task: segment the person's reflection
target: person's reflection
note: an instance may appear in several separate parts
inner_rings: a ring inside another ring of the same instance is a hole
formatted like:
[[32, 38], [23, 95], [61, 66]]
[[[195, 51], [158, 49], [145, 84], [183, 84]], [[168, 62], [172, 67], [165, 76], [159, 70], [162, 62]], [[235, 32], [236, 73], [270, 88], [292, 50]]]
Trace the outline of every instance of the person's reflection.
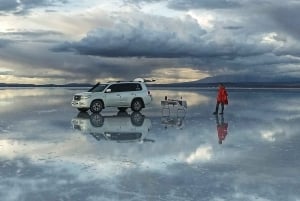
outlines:
[[[220, 115], [220, 118], [217, 114], [216, 117], [216, 123], [217, 127], [218, 139], [219, 144], [223, 144], [222, 143], [225, 139], [227, 135], [228, 131], [228, 123], [224, 122], [224, 116], [222, 115]], [[221, 117], [221, 121], [220, 119]]]

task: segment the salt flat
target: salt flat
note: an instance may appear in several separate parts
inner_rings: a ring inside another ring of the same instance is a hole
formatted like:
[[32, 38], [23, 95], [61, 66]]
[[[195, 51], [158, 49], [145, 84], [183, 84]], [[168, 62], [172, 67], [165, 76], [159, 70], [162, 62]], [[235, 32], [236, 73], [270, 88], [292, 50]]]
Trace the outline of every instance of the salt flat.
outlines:
[[[215, 105], [216, 90], [192, 89], [150, 89], [154, 99], [152, 105], [138, 114], [126, 113], [120, 113], [115, 109], [105, 109], [98, 115], [79, 113], [69, 105], [73, 94], [83, 89], [48, 88], [1, 88], [0, 96], [0, 200], [9, 201], [71, 200], [90, 201], [98, 200], [127, 201], [151, 200], [156, 201], [221, 201], [225, 200], [236, 201], [242, 200], [279, 201], [300, 201], [299, 169], [300, 165], [300, 121], [299, 90], [249, 90], [229, 89], [229, 104], [223, 116], [212, 115]], [[165, 96], [187, 100], [188, 107], [186, 112], [170, 106], [170, 111], [162, 110], [160, 102]]]

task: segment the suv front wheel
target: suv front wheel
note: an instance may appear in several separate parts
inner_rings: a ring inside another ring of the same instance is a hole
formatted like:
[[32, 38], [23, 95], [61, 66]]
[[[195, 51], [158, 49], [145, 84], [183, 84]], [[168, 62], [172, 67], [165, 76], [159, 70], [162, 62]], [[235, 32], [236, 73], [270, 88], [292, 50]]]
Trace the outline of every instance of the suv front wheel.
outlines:
[[132, 101], [131, 108], [132, 110], [136, 112], [138, 112], [142, 109], [143, 105], [142, 101], [139, 99], [135, 99]]
[[91, 104], [90, 110], [92, 111], [90, 112], [97, 113], [101, 112], [104, 107], [103, 102], [100, 100], [94, 100]]
[[134, 126], [142, 126], [144, 121], [144, 116], [139, 112], [133, 112], [131, 115], [131, 121]]

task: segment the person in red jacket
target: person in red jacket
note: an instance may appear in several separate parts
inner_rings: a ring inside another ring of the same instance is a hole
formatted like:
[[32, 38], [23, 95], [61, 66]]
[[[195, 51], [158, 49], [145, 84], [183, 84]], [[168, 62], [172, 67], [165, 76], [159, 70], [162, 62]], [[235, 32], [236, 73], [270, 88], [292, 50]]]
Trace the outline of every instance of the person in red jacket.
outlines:
[[221, 114], [221, 116], [224, 112], [224, 105], [227, 105], [228, 103], [228, 95], [224, 85], [221, 83], [220, 82], [219, 87], [217, 98], [217, 102], [215, 110], [213, 113], [215, 115], [217, 115], [218, 113], [219, 105], [221, 104], [221, 112], [219, 114]]

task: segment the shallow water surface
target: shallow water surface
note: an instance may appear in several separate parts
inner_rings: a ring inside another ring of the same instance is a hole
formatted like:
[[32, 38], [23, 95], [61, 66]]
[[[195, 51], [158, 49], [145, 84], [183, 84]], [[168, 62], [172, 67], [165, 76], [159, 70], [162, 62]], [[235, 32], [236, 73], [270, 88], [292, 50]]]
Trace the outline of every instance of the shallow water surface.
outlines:
[[[36, 201], [45, 200], [53, 201], [76, 200], [81, 201], [108, 200], [117, 201], [121, 200], [130, 201], [150, 200], [157, 201], [210, 201], [237, 200], [250, 201], [254, 200], [267, 201], [300, 201], [300, 182], [299, 178], [300, 156], [300, 108], [299, 104], [300, 94], [297, 90], [229, 90], [229, 104], [223, 116], [212, 116], [215, 104], [216, 91], [199, 89], [152, 89], [153, 103], [139, 113], [121, 112], [110, 108], [103, 110], [100, 114], [80, 113], [69, 105], [73, 94], [83, 89], [45, 88], [1, 88], [0, 96], [0, 201]], [[187, 111], [179, 106], [172, 106], [168, 109], [162, 109], [160, 102], [165, 96], [187, 100]]]

